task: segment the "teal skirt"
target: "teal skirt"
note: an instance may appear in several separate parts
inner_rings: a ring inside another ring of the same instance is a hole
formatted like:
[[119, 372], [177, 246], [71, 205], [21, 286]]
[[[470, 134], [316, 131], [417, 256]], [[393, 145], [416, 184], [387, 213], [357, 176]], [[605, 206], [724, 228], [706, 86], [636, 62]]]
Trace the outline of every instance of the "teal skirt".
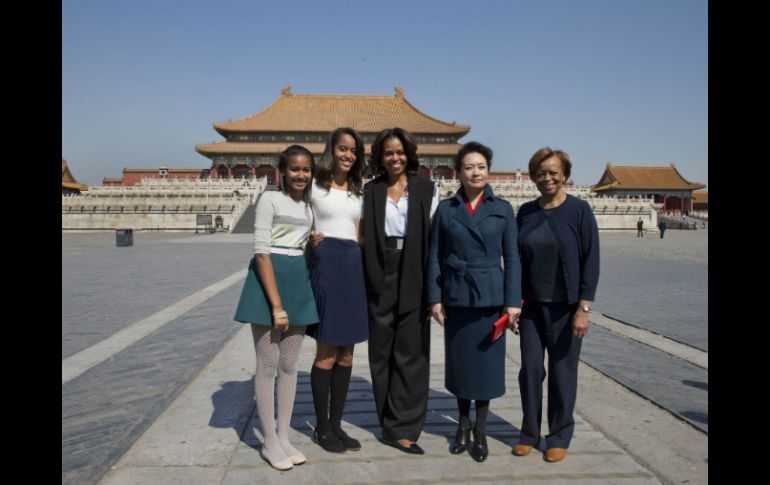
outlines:
[[[269, 254], [272, 264], [278, 290], [283, 308], [287, 313], [290, 326], [304, 326], [319, 322], [319, 319], [304, 256], [291, 256], [279, 254]], [[255, 258], [251, 257], [248, 272], [241, 294], [234, 318], [237, 322], [268, 326], [272, 326], [272, 308], [267, 295], [260, 282], [257, 271]]]
[[501, 315], [501, 307], [485, 307], [477, 308], [446, 305], [445, 310], [447, 319], [444, 327], [445, 349], [445, 386], [451, 393], [459, 398], [477, 400], [488, 400], [505, 395], [505, 361], [506, 345], [505, 341], [506, 331], [494, 344], [490, 339], [492, 325]]

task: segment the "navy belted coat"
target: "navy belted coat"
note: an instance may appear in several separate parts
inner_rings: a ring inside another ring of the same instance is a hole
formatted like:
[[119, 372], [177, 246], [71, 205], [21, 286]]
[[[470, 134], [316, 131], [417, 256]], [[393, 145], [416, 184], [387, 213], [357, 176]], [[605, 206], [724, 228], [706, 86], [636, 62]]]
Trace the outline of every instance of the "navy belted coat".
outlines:
[[468, 211], [463, 200], [464, 190], [462, 186], [453, 197], [441, 201], [432, 221], [427, 278], [427, 300], [429, 304], [440, 303], [447, 305], [463, 307], [485, 307], [500, 306], [521, 307], [521, 267], [517, 245], [518, 231], [513, 209], [509, 202], [494, 196], [492, 189], [487, 185], [484, 189], [483, 199], [472, 217]]

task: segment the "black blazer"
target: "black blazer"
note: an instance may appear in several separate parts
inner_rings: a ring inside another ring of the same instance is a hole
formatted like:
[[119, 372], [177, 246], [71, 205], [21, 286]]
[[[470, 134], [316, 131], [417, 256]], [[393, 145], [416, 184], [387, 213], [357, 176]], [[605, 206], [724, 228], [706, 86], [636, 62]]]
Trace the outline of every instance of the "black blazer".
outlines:
[[[406, 233], [403, 250], [402, 265], [399, 271], [399, 280], [398, 311], [403, 314], [425, 306], [424, 285], [429, 247], [430, 211], [434, 189], [434, 183], [420, 176], [408, 176], [409, 198]], [[378, 296], [382, 294], [384, 288], [385, 232], [385, 214], [387, 191], [387, 175], [381, 175], [365, 185], [363, 205], [363, 228], [364, 238], [363, 253], [367, 292]]]

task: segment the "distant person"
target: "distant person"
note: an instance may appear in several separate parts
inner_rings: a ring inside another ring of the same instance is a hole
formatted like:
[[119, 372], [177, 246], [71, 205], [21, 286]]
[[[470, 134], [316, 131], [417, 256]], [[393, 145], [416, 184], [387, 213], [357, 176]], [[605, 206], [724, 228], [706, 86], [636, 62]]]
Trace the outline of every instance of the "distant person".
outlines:
[[637, 237], [643, 237], [644, 235], [643, 225], [644, 225], [643, 219], [640, 217], [637, 222]]
[[[287, 470], [306, 461], [306, 457], [289, 443], [288, 432], [295, 398], [297, 379], [296, 364], [307, 325], [319, 320], [304, 257], [304, 248], [308, 240], [313, 220], [309, 203], [310, 187], [314, 169], [314, 158], [311, 152], [299, 145], [292, 145], [280, 154], [281, 191], [265, 191], [257, 201], [255, 227], [255, 256], [251, 261], [234, 318], [238, 322], [250, 324], [256, 353], [255, 398], [263, 438], [260, 454], [273, 467], [279, 470]], [[274, 413], [274, 395], [277, 386], [278, 423], [276, 432]]]
[[312, 439], [326, 451], [335, 453], [360, 450], [361, 445], [358, 440], [349, 436], [340, 426], [352, 372], [354, 345], [368, 339], [367, 302], [360, 244], [362, 204], [362, 183], [364, 171], [364, 146], [360, 135], [350, 127], [336, 128], [329, 136], [323, 153], [319, 161], [311, 198], [311, 203], [315, 217], [315, 230], [311, 233], [310, 276], [319, 316], [319, 323], [308, 327], [307, 334], [316, 340], [316, 355], [311, 371], [311, 386], [316, 417], [316, 426]]
[[371, 145], [371, 170], [375, 178], [364, 187], [363, 246], [366, 282], [369, 299], [369, 360], [377, 418], [382, 430], [381, 442], [406, 453], [425, 454], [417, 442], [422, 432], [427, 412], [429, 389], [430, 352], [429, 323], [424, 288], [428, 259], [428, 245], [431, 221], [440, 199], [434, 183], [417, 174], [419, 167], [418, 149], [413, 135], [400, 127], [381, 130]]
[[667, 226], [665, 220], [661, 219], [658, 225], [660, 233], [660, 238], [662, 239], [664, 238], [664, 234], [666, 230]]
[[[476, 141], [464, 144], [455, 158], [454, 165], [462, 184], [454, 196], [439, 203], [431, 228], [427, 291], [432, 315], [444, 329], [445, 355], [445, 386], [457, 399], [459, 422], [454, 441], [450, 445], [449, 452], [456, 455], [466, 450], [476, 462], [483, 462], [487, 457], [486, 421], [491, 400], [505, 394], [505, 333], [493, 343], [490, 338], [493, 323], [503, 315], [507, 315], [507, 327], [515, 330], [521, 310], [521, 268], [517, 243], [518, 232], [513, 208], [508, 201], [495, 196], [488, 183], [493, 151]], [[471, 428], [470, 415], [471, 401], [475, 401], [475, 421]]]
[[[590, 308], [599, 281], [599, 238], [597, 222], [589, 204], [565, 192], [564, 186], [571, 174], [572, 163], [565, 152], [545, 147], [534, 153], [529, 162], [529, 171], [541, 197], [521, 206], [517, 215], [519, 252], [521, 257], [524, 304], [519, 326], [521, 355], [519, 380], [523, 411], [523, 422], [518, 443], [511, 452], [518, 456], [527, 456], [540, 440], [543, 390], [543, 380], [548, 376], [547, 416], [549, 433], [545, 438], [546, 446], [545, 460], [556, 463], [565, 458], [575, 428], [574, 411], [577, 391], [578, 365], [583, 338], [588, 334]], [[544, 368], [545, 350], [548, 354], [548, 371]]]

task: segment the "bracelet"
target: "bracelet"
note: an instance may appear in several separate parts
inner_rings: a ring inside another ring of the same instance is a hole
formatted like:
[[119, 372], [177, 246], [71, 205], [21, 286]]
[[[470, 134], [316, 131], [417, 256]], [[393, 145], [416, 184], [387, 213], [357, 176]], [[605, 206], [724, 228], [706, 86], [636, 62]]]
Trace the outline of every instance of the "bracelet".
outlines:
[[284, 318], [288, 318], [287, 312], [285, 311], [280, 311], [276, 312], [273, 312], [273, 315], [274, 319]]

